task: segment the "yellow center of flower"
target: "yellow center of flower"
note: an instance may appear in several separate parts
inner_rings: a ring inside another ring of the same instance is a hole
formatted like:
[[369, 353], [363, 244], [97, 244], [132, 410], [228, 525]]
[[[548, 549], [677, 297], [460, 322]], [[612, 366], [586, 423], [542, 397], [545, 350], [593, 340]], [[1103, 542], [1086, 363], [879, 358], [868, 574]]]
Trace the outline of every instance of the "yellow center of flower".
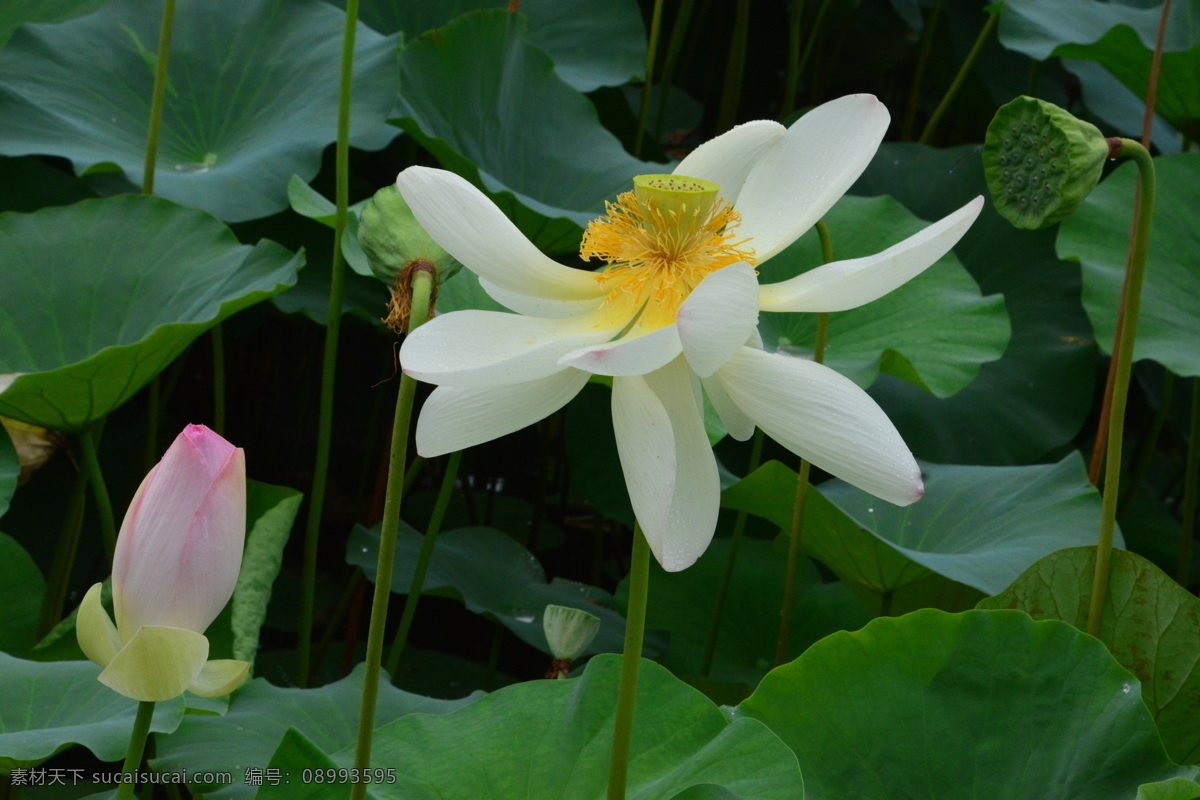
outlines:
[[614, 203], [606, 203], [606, 214], [589, 223], [581, 244], [581, 256], [585, 261], [596, 257], [609, 265], [595, 275], [608, 292], [604, 303], [614, 309], [628, 309], [630, 314], [641, 313], [630, 333], [646, 333], [673, 323], [680, 305], [709, 273], [738, 262], [756, 263], [752, 249], [743, 249], [748, 240], [735, 241], [734, 231], [741, 219], [731, 204], [719, 196], [719, 186], [713, 182], [676, 175], [643, 175], [634, 179], [634, 191], [620, 194]]

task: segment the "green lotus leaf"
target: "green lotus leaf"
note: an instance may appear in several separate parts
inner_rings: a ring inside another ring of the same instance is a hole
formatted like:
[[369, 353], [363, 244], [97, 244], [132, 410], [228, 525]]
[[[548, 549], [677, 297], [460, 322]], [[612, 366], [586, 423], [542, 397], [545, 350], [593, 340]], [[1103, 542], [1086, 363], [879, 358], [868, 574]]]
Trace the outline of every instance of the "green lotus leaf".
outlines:
[[[448, 716], [410, 715], [375, 729], [371, 763], [395, 768], [396, 783], [375, 783], [369, 788], [379, 800], [436, 800], [440, 798], [489, 798], [493, 800], [603, 798], [608, 776], [614, 714], [621, 659], [613, 654], [593, 658], [579, 679], [530, 681], [501, 689]], [[638, 684], [626, 798], [630, 800], [668, 800], [694, 786], [718, 785], [744, 800], [793, 800], [805, 794], [794, 756], [756, 719], [728, 719], [717, 706], [656, 663], [643, 660]], [[258, 796], [263, 800], [296, 796], [294, 787], [265, 787]], [[353, 746], [331, 756], [340, 768], [353, 763]], [[287, 763], [312, 763], [315, 753], [310, 748]], [[272, 762], [278, 764], [285, 754], [278, 752]]]
[[[523, 0], [518, 11], [528, 19], [529, 40], [545, 51], [553, 59], [556, 76], [580, 92], [590, 92], [602, 86], [616, 86], [643, 75], [646, 56], [646, 32], [638, 4], [632, 0]], [[360, 19], [382, 34], [404, 32], [410, 39], [435, 28], [440, 28], [465, 12], [477, 9], [507, 7], [507, 0], [460, 0], [414, 3], [403, 0], [366, 0], [360, 6]]]
[[582, 225], [603, 212], [604, 202], [629, 189], [636, 174], [662, 171], [658, 165], [648, 165], [628, 155], [617, 138], [602, 127], [591, 102], [555, 75], [552, 59], [528, 39], [523, 18], [500, 10], [483, 10], [464, 14], [432, 35], [409, 43], [400, 55], [400, 80], [405, 89], [398, 102], [399, 124], [438, 158], [442, 165], [476, 183], [542, 249], [553, 254], [577, 251]]
[[0, 621], [0, 650], [11, 654], [26, 655], [36, 642], [35, 636], [45, 584], [41, 570], [27, 551], [13, 538], [0, 532], [0, 563], [4, 564], [4, 579], [0, 583], [0, 609], [4, 609]]
[[[1196, 253], [1200, 251], [1200, 232], [1195, 223], [1193, 210], [1200, 205], [1200, 157], [1194, 153], [1155, 158], [1157, 191], [1134, 359], [1153, 359], [1180, 376], [1200, 376], [1200, 348], [1195, 347], [1195, 332], [1200, 329], [1200, 292], [1196, 291]], [[1077, 212], [1060, 227], [1057, 248], [1060, 256], [1081, 262], [1083, 273], [1083, 303], [1105, 353], [1111, 349], [1124, 279], [1137, 168], [1133, 163], [1122, 165], [1089, 196]]]
[[[1016, 467], [985, 467], [921, 463], [926, 493], [920, 501], [901, 509], [838, 480], [819, 484], [806, 502], [802, 543], [807, 552], [827, 565], [842, 578], [882, 593], [894, 591], [935, 573], [984, 592], [999, 592], [1034, 562], [1053, 551], [1094, 541], [1099, 529], [1100, 497], [1088, 481], [1079, 455], [1072, 453], [1057, 464]], [[796, 473], [778, 462], [769, 462], [723, 494], [723, 505], [765, 517], [786, 530], [790, 527]]]
[[[972, 382], [983, 364], [1001, 357], [1009, 338], [1010, 328], [1003, 298], [998, 295], [982, 296], [978, 286], [953, 254], [949, 254], [918, 277], [880, 299], [861, 307], [830, 315], [825, 363], [864, 386], [872, 384], [880, 370], [902, 377], [944, 398], [957, 392]], [[835, 259], [842, 260], [876, 254], [926, 226], [892, 198], [844, 197], [825, 217], [835, 244]], [[810, 354], [816, 333], [817, 314], [761, 313], [758, 326], [768, 347]], [[815, 229], [758, 268], [760, 284], [782, 281], [820, 264], [820, 247]]]
[[[1075, 439], [1092, 405], [1095, 350], [1090, 327], [1079, 303], [1079, 269], [1054, 256], [1054, 231], [1017, 232], [989, 204], [953, 251], [986, 295], [1002, 293], [1013, 332], [1001, 359], [983, 364], [973, 382], [952, 397], [940, 399], [905, 380], [882, 374], [870, 390], [919, 458], [945, 463], [1026, 464], [1042, 460], [1046, 454]], [[922, 219], [938, 219], [986, 190], [979, 149], [967, 146], [943, 150], [912, 144], [885, 144], [851, 192], [866, 195], [891, 194]]]
[[59, 22], [89, 13], [102, 6], [107, 0], [7, 0], [0, 9], [0, 48], [6, 43], [14, 30], [26, 23], [48, 23]]
[[1129, 800], [1142, 784], [1194, 775], [1195, 769], [1172, 766], [1165, 754], [1135, 677], [1114, 661], [1100, 642], [1059, 621], [1035, 622], [1020, 611], [974, 611], [954, 615], [927, 609], [898, 618], [880, 618], [855, 633], [835, 633], [766, 677], [755, 693], [737, 708], [735, 718], [746, 716], [763, 721], [794, 750], [804, 775], [807, 797], [888, 800], [919, 797], [964, 800], [1056, 800], [1067, 797], [1095, 800]]
[[[286, 183], [293, 173], [308, 181], [318, 173], [323, 148], [336, 139], [337, 93], [344, 13], [318, 0], [209, 0], [203, 3], [180, 3], [176, 12], [155, 184], [156, 194], [234, 222], [265, 216], [287, 207]], [[81, 174], [98, 164], [112, 164], [136, 185], [141, 181], [162, 5], [135, 0], [112, 0], [96, 13], [56, 25], [30, 25], [18, 30], [0, 53], [0, 154], [48, 154], [70, 159]], [[382, 148], [396, 133], [385, 121], [396, 95], [395, 41], [360, 25], [357, 34], [352, 132], [356, 146]]]
[[[1113, 550], [1110, 568], [1110, 581], [1097, 637], [1106, 644], [1116, 659], [1143, 682], [1143, 698], [1155, 718], [1169, 755], [1179, 764], [1200, 763], [1200, 616], [1200, 600], [1147, 560], [1127, 551]], [[980, 602], [980, 608], [1010, 608], [1024, 611], [1036, 619], [1057, 619], [1085, 629], [1092, 592], [1096, 547], [1080, 547], [1056, 551], [1033, 564], [1005, 590]]]
[[0, 354], [0, 414], [62, 431], [79, 431], [128, 400], [202, 333], [233, 313], [293, 286], [303, 258], [265, 240], [255, 246], [241, 245], [229, 230], [207, 214], [157, 198], [130, 195], [23, 214], [0, 214], [0, 275], [0, 338], [9, 343]]
[[[233, 772], [233, 784], [189, 784], [193, 793], [203, 792], [205, 797], [221, 800], [253, 797], [261, 788], [243, 781], [246, 768], [265, 768], [290, 727], [315, 740], [320, 748], [331, 752], [354, 745], [364, 669], [361, 663], [349, 677], [317, 689], [279, 688], [260, 678], [248, 682], [232, 699], [225, 715], [188, 715], [173, 735], [160, 739], [156, 756], [150, 763], [157, 770], [165, 772]], [[476, 700], [476, 696], [454, 701], [433, 699], [400, 691], [384, 680], [380, 684], [375, 723], [382, 726], [408, 713], [446, 714]], [[302, 787], [298, 774], [293, 780], [292, 792]], [[308, 769], [319, 765], [309, 762]]]
[[[87, 661], [54, 662], [48, 663], [20, 660], [0, 651], [0, 773], [21, 766], [34, 766], [73, 744], [84, 745], [102, 761], [119, 761], [126, 753], [138, 703], [118, 694], [98, 681], [99, 667]], [[150, 730], [154, 732], [167, 733], [175, 730], [183, 716], [183, 699], [177, 698], [156, 704]]]
[[[438, 536], [423, 587], [423, 593], [447, 595], [462, 598], [469, 611], [493, 616], [521, 639], [545, 653], [551, 653], [543, 627], [543, 614], [546, 606], [552, 604], [579, 608], [601, 617], [601, 629], [585, 653], [620, 652], [624, 637], [624, 618], [612, 608], [616, 602], [607, 592], [581, 583], [560, 578], [548, 582], [541, 563], [523, 545], [494, 528], [474, 527], [444, 531]], [[397, 537], [391, 590], [397, 593], [408, 594], [424, 536], [402, 521]], [[368, 579], [373, 581], [378, 559], [378, 528], [370, 530], [356, 525], [346, 546], [346, 562], [361, 568]]]

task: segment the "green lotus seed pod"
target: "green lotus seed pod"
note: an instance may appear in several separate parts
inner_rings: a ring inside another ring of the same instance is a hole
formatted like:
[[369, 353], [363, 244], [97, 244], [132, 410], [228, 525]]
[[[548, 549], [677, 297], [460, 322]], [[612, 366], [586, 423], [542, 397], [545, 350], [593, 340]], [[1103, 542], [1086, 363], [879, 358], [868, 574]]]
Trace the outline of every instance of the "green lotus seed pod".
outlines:
[[408, 263], [417, 259], [429, 260], [436, 267], [438, 282], [444, 282], [461, 268], [461, 264], [437, 244], [419, 224], [395, 185], [389, 185], [378, 191], [362, 211], [357, 232], [360, 244], [374, 274], [390, 286], [394, 282], [396, 274]]
[[997, 210], [1017, 228], [1028, 229], [1044, 228], [1063, 220], [1077, 208], [1098, 183], [1109, 149], [1107, 140], [1098, 128], [1043, 100], [1023, 96], [1015, 99], [998, 110], [987, 130], [983, 152], [985, 176]]
[[582, 655], [598, 633], [601, 623], [598, 617], [580, 609], [555, 605], [547, 605], [543, 617], [543, 626], [551, 652], [555, 659], [569, 662]]

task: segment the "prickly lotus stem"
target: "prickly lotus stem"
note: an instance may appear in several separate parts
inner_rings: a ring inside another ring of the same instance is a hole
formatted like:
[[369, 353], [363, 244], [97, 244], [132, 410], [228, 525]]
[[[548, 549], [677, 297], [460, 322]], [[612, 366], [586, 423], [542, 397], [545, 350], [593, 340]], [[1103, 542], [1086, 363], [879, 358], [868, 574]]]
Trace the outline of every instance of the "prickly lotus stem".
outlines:
[[435, 265], [427, 259], [415, 259], [405, 264], [396, 272], [390, 297], [387, 303], [388, 314], [382, 320], [389, 329], [398, 334], [403, 334], [408, 332], [412, 307], [412, 281], [416, 271], [428, 271], [434, 278], [429, 303], [432, 310], [437, 298], [438, 286], [437, 279], [438, 271]]
[[1098, 128], [1045, 101], [1022, 96], [1000, 108], [988, 128], [983, 153], [985, 176], [997, 210], [1017, 228], [1036, 229], [1050, 226], [1068, 217], [1096, 186], [1109, 153], [1108, 142]]

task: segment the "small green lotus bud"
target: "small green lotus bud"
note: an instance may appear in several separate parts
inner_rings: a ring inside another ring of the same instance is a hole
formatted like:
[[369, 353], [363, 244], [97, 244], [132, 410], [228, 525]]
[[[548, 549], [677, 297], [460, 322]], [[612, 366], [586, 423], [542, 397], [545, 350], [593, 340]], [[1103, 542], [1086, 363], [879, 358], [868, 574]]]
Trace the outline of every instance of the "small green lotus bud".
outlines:
[[1098, 128], [1043, 100], [1023, 96], [1015, 99], [998, 110], [987, 130], [983, 152], [985, 176], [997, 210], [1016, 227], [1024, 229], [1044, 228], [1063, 220], [1077, 208], [1098, 183], [1105, 160], [1109, 157], [1109, 143]]
[[547, 605], [543, 617], [543, 627], [552, 654], [556, 660], [571, 661], [580, 656], [592, 642], [599, 630], [601, 621], [598, 617], [580, 609], [555, 605]]
[[393, 284], [397, 274], [406, 264], [419, 259], [427, 260], [435, 266], [439, 282], [444, 282], [461, 268], [461, 264], [437, 244], [418, 223], [395, 185], [388, 185], [377, 192], [369, 203], [362, 210], [358, 230], [359, 242], [374, 274], [389, 286]]

